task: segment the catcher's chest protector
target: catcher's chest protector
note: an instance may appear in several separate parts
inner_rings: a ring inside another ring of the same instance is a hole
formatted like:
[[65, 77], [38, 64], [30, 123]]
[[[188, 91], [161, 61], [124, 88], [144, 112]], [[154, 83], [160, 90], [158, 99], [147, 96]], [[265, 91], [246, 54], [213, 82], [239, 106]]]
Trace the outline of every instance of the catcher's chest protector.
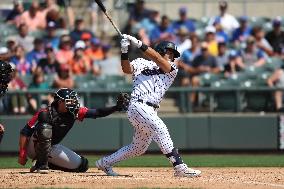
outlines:
[[73, 126], [76, 120], [72, 114], [68, 113], [58, 113], [55, 109], [55, 108], [51, 106], [49, 109], [50, 113], [50, 122], [52, 126], [52, 144], [58, 144], [65, 136]]

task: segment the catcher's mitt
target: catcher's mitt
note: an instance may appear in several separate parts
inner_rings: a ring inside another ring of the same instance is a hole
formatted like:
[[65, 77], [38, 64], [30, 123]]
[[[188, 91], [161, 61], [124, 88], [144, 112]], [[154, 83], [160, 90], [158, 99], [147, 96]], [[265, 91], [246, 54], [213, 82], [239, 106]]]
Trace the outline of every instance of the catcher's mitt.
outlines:
[[119, 93], [118, 97], [117, 98], [117, 104], [116, 104], [118, 112], [119, 111], [125, 111], [127, 110], [129, 105], [130, 97], [127, 93]]

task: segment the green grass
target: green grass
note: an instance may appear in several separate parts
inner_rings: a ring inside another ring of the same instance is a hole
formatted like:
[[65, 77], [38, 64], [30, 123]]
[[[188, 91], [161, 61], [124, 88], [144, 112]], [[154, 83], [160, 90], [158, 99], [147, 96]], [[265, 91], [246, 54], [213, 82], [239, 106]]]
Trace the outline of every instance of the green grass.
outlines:
[[[284, 156], [279, 154], [259, 155], [207, 155], [184, 155], [182, 156], [185, 163], [192, 167], [284, 167]], [[117, 165], [123, 167], [167, 167], [171, 166], [167, 159], [162, 155], [145, 155], [128, 160], [122, 162]], [[0, 157], [0, 168], [20, 168], [23, 167], [17, 164], [17, 157]], [[91, 167], [95, 167], [95, 161], [102, 156], [87, 155], [88, 160]], [[30, 160], [25, 167], [31, 167], [31, 162]]]

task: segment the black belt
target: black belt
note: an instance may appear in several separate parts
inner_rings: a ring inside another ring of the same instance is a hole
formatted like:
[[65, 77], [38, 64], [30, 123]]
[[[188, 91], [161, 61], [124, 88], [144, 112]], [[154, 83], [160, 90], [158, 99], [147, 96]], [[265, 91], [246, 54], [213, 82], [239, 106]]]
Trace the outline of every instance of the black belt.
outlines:
[[146, 102], [141, 99], [138, 99], [137, 101], [142, 103], [146, 103], [145, 104], [152, 107], [156, 109], [159, 108], [159, 105], [151, 103], [152, 102]]

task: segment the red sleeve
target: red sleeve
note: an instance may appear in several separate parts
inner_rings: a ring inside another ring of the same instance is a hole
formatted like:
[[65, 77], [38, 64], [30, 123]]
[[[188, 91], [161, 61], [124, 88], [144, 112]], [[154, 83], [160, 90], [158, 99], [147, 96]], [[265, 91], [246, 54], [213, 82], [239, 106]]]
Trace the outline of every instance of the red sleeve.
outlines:
[[35, 113], [33, 117], [27, 122], [27, 124], [31, 129], [37, 122], [39, 113], [45, 111], [47, 111], [47, 109], [40, 109], [39, 111]]
[[79, 121], [83, 121], [88, 110], [88, 108], [86, 107], [80, 107], [80, 109], [79, 109], [77, 118]]

